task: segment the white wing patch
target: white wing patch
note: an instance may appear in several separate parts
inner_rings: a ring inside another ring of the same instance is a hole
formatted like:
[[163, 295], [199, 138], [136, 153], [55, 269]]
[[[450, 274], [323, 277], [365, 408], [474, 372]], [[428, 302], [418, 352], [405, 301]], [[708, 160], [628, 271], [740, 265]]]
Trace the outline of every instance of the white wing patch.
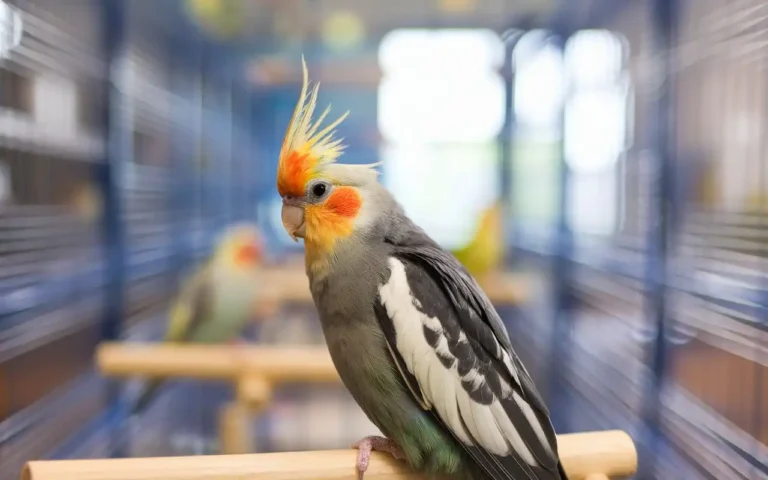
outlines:
[[[416, 378], [424, 396], [423, 403], [433, 407], [441, 419], [453, 432], [459, 440], [469, 446], [479, 445], [495, 455], [506, 456], [515, 451], [527, 463], [532, 466], [539, 465], [506, 413], [497, 397], [488, 405], [483, 405], [472, 400], [462, 385], [462, 380], [478, 385], [485, 381], [484, 375], [472, 368], [463, 379], [458, 372], [456, 358], [447, 369], [438, 357], [438, 350], [443, 359], [451, 355], [440, 321], [421, 312], [414, 305], [415, 301], [408, 282], [404, 264], [396, 258], [389, 258], [391, 274], [387, 282], [379, 287], [380, 300], [393, 323], [396, 340], [396, 348], [409, 372]], [[504, 395], [510, 394], [540, 437], [545, 439], [544, 433], [528, 403], [513, 392], [510, 386], [502, 384]], [[436, 348], [431, 347], [424, 334], [425, 327], [440, 335]], [[467, 342], [463, 334], [459, 341]]]

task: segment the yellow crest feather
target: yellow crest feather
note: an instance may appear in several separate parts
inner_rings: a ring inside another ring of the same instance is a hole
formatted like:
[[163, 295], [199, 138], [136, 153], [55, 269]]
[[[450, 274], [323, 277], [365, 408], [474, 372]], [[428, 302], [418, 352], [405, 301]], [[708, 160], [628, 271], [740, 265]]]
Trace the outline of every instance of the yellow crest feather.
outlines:
[[300, 95], [289, 124], [280, 154], [280, 163], [282, 164], [290, 152], [294, 151], [307, 153], [315, 159], [320, 165], [334, 162], [341, 154], [345, 146], [342, 143], [342, 139], [334, 139], [335, 129], [347, 116], [349, 112], [345, 113], [325, 127], [319, 130], [320, 126], [330, 111], [329, 105], [313, 124], [312, 117], [316, 107], [319, 83], [316, 83], [310, 92], [309, 85], [308, 72], [305, 60], [302, 55], [303, 82]]

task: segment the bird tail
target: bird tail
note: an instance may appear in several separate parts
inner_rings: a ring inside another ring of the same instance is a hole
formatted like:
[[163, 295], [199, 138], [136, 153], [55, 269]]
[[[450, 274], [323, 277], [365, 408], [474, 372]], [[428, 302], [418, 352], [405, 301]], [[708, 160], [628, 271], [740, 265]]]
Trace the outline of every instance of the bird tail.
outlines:
[[146, 386], [132, 408], [131, 415], [138, 415], [142, 413], [154, 399], [156, 397], [158, 389], [162, 386], [163, 382], [162, 380], [151, 380]]

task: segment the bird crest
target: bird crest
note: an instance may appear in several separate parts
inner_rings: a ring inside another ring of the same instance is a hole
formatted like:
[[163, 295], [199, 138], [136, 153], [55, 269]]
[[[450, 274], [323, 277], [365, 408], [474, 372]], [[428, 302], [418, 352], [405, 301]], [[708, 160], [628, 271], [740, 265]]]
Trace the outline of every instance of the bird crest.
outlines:
[[344, 148], [342, 139], [334, 139], [335, 129], [347, 116], [349, 112], [345, 113], [325, 127], [321, 128], [322, 123], [330, 112], [330, 104], [314, 122], [312, 117], [316, 108], [319, 83], [310, 88], [306, 63], [302, 55], [303, 82], [300, 95], [287, 129], [279, 157], [278, 172], [278, 189], [281, 195], [290, 195], [301, 196], [307, 183], [321, 166], [335, 162], [341, 154]]

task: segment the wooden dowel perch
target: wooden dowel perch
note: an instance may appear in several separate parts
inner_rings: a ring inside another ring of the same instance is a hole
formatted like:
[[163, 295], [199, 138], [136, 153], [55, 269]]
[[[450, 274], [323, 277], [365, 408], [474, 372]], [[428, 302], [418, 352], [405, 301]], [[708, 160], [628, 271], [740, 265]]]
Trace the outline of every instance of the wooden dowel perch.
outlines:
[[528, 292], [524, 278], [520, 275], [504, 271], [494, 271], [477, 278], [478, 283], [492, 302], [497, 305], [515, 305], [523, 303], [528, 297]]
[[340, 379], [333, 365], [326, 347], [281, 347], [209, 345], [176, 345], [152, 344], [104, 343], [98, 347], [96, 357], [97, 366], [104, 375], [114, 377], [164, 377], [225, 380], [235, 383], [237, 393], [235, 402], [224, 406], [219, 414], [219, 426], [222, 452], [227, 454], [253, 452], [252, 439], [248, 421], [251, 415], [258, 414], [266, 408], [271, 400], [273, 389], [280, 384], [290, 382], [317, 383], [338, 383]]
[[[347, 450], [260, 454], [155, 458], [87, 460], [34, 461], [27, 464], [22, 474], [22, 480], [147, 480], [151, 479], [182, 480], [352, 480], [356, 478], [355, 470], [356, 450]], [[621, 431], [571, 434], [559, 436], [558, 440], [562, 461], [570, 480], [585, 480], [589, 478], [620, 478], [634, 474], [637, 466], [637, 454], [631, 438]], [[374, 453], [365, 476], [366, 480], [422, 480], [426, 478], [412, 472], [403, 464], [384, 454]], [[600, 473], [606, 477], [594, 476]]]
[[234, 380], [253, 373], [271, 385], [288, 382], [326, 383], [340, 381], [326, 347], [276, 347], [256, 346], [252, 347], [219, 345], [181, 345], [105, 343], [98, 347], [96, 357], [97, 366], [104, 375], [114, 377], [166, 377]]

